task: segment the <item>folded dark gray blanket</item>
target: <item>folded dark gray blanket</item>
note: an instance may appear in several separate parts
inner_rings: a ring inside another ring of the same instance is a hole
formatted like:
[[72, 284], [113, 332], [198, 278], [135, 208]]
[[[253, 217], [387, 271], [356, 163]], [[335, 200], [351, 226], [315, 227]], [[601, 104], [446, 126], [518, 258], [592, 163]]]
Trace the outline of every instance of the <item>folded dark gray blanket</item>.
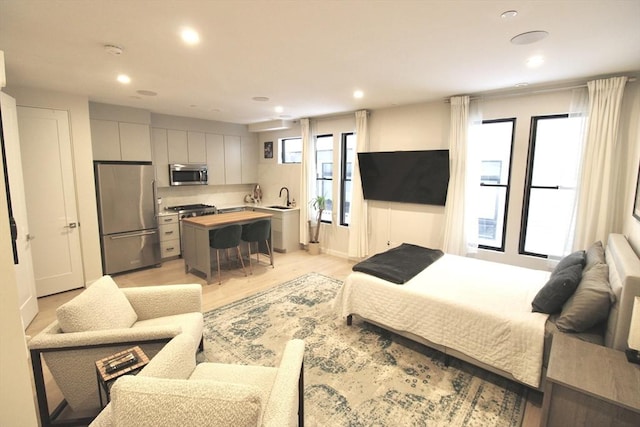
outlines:
[[366, 273], [397, 284], [403, 284], [405, 283], [438, 259], [444, 255], [441, 250], [427, 248], [411, 244], [402, 243], [400, 246], [375, 255], [354, 265], [352, 270]]

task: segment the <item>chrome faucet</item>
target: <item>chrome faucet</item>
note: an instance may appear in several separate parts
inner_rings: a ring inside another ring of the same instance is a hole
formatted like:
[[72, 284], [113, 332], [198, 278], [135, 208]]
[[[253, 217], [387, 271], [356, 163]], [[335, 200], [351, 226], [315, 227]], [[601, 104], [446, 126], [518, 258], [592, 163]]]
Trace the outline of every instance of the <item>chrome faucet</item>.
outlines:
[[289, 190], [287, 187], [283, 187], [280, 189], [279, 196], [280, 197], [282, 197], [282, 191], [285, 190], [286, 190], [286, 205], [288, 208], [291, 204], [289, 198]]

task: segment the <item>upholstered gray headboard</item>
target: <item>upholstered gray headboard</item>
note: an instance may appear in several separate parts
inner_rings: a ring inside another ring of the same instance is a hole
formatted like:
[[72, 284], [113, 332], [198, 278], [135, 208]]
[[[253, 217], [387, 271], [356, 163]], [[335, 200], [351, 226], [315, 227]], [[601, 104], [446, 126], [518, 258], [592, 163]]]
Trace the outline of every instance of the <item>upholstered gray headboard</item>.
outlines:
[[620, 350], [626, 350], [632, 310], [635, 296], [640, 296], [640, 259], [629, 244], [624, 235], [620, 234], [611, 234], [606, 245], [606, 259], [609, 266], [609, 278], [611, 286], [616, 297], [616, 301], [612, 306], [609, 316], [607, 328], [605, 335], [605, 346]]

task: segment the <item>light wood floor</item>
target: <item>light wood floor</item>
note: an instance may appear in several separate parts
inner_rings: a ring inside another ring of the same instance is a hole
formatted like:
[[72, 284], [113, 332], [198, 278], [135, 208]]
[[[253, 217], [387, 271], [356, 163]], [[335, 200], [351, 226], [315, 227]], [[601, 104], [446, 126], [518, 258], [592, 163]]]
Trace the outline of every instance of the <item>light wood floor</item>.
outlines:
[[[120, 287], [143, 286], [162, 284], [199, 283], [203, 285], [203, 311], [208, 311], [267, 289], [310, 272], [317, 272], [343, 281], [351, 270], [353, 264], [341, 258], [323, 254], [314, 257], [303, 251], [296, 251], [286, 254], [274, 253], [275, 269], [266, 264], [267, 258], [260, 256], [261, 264], [253, 263], [253, 274], [245, 277], [240, 268], [222, 271], [222, 285], [217, 283], [207, 284], [202, 275], [185, 274], [183, 259], [178, 259], [164, 262], [162, 266], [113, 276]], [[55, 309], [82, 291], [74, 290], [39, 299], [39, 313], [26, 330], [26, 334], [33, 336], [55, 319]], [[541, 393], [529, 391], [522, 427], [537, 427], [540, 422], [542, 397]]]

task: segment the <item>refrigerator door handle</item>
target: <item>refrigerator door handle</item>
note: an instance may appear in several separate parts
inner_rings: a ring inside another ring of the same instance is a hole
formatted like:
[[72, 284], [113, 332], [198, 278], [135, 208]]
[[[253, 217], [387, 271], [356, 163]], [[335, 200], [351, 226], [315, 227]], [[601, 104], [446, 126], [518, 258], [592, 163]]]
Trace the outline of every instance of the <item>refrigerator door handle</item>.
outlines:
[[159, 215], [158, 211], [158, 207], [157, 186], [157, 182], [156, 180], [152, 180], [151, 185], [152, 185], [152, 189], [154, 208], [154, 216], [156, 220], [156, 226], [158, 225], [157, 222], [158, 215]]
[[156, 230], [151, 230], [147, 231], [139, 232], [125, 234], [110, 236], [108, 237], [113, 240], [129, 238], [132, 237], [150, 235], [156, 234], [159, 232]]

